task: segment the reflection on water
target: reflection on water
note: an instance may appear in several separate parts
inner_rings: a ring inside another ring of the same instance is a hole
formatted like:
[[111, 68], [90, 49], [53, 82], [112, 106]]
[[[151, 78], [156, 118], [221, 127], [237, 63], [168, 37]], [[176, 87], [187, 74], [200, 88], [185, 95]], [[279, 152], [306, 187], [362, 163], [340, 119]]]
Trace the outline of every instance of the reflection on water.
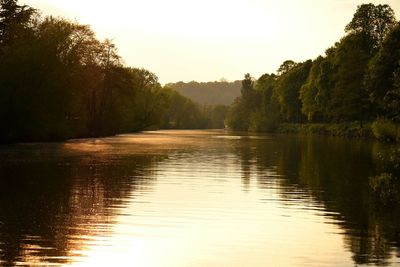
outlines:
[[374, 204], [368, 186], [368, 179], [376, 170], [376, 154], [380, 149], [379, 144], [334, 138], [263, 135], [252, 136], [214, 131], [160, 131], [98, 139], [77, 140], [56, 144], [23, 144], [0, 147], [0, 265], [34, 265], [133, 266], [351, 266], [373, 265], [392, 266], [400, 264], [400, 210], [383, 210]]

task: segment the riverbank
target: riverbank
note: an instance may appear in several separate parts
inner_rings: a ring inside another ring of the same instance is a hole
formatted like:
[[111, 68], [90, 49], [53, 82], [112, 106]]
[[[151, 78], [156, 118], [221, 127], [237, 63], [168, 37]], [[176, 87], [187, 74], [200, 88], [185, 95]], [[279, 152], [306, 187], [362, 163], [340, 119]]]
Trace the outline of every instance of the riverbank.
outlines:
[[372, 138], [387, 142], [400, 142], [400, 126], [387, 119], [378, 119], [371, 123], [364, 123], [362, 126], [359, 122], [339, 123], [334, 124], [312, 123], [299, 124], [289, 123], [282, 123], [276, 128], [275, 132], [280, 133], [287, 133], [310, 134], [325, 135], [342, 137], [363, 138]]
[[310, 134], [325, 135], [343, 137], [366, 138], [375, 138], [372, 128], [372, 124], [365, 124], [361, 127], [359, 123], [353, 122], [355, 123], [344, 123], [332, 124], [312, 123], [298, 124], [290, 123], [283, 123], [278, 126], [276, 130], [277, 133], [287, 133]]

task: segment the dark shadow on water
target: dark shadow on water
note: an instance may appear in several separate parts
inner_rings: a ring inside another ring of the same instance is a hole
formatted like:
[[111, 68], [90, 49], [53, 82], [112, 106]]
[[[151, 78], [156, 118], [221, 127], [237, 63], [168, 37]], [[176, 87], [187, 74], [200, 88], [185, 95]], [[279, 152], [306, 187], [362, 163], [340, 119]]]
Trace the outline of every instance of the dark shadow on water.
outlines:
[[153, 183], [152, 166], [163, 156], [125, 156], [121, 158], [117, 155], [100, 151], [93, 153], [77, 153], [66, 149], [62, 144], [47, 144], [35, 145], [3, 146], [0, 155], [0, 265], [12, 266], [20, 262], [33, 264], [43, 262], [47, 262], [60, 264], [69, 262], [74, 255], [74, 251], [80, 250], [83, 243], [96, 236], [106, 236], [110, 234], [112, 224], [120, 208], [124, 207], [134, 192], [144, 186], [148, 189]]

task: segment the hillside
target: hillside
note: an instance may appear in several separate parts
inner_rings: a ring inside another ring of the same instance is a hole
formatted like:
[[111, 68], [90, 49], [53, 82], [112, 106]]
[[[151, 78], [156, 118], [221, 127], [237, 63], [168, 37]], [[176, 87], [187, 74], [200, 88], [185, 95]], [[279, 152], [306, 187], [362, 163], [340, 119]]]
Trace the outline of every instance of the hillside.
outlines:
[[219, 82], [197, 82], [193, 81], [188, 83], [180, 82], [167, 84], [166, 86], [170, 87], [174, 89], [183, 95], [201, 104], [214, 105], [230, 105], [236, 97], [240, 96], [241, 82], [242, 81], [228, 82], [223, 81]]

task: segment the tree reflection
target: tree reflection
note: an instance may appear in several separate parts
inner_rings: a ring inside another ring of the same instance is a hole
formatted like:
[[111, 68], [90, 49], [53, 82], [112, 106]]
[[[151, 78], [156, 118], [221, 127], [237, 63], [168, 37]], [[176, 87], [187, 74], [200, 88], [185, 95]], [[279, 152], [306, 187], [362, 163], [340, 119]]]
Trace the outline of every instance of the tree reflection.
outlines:
[[254, 147], [252, 147], [252, 143], [250, 139], [245, 136], [244, 137], [244, 138], [240, 140], [240, 154], [239, 152], [240, 157], [241, 175], [241, 181], [243, 190], [247, 191], [249, 188], [251, 180], [252, 170], [252, 160], [254, 157], [253, 153]]
[[83, 243], [98, 236], [105, 236], [110, 234], [112, 223], [118, 212], [129, 199], [134, 191], [145, 185], [151, 185], [154, 179], [151, 173], [152, 167], [156, 162], [160, 160], [161, 156], [127, 156], [120, 158], [113, 154], [101, 153], [78, 154], [67, 150], [62, 145], [50, 144], [41, 146], [29, 145], [11, 146], [3, 149], [0, 154], [1, 159], [0, 168], [0, 265], [13, 266], [19, 262], [34, 263], [67, 263], [74, 256], [79, 256], [77, 251], [81, 251]]
[[[315, 206], [322, 205], [325, 210], [324, 214], [332, 219], [343, 230], [345, 246], [353, 255], [353, 261], [357, 264], [366, 264], [387, 265], [390, 258], [395, 252], [393, 247], [400, 248], [400, 212], [398, 208], [387, 210], [377, 206], [371, 194], [368, 182], [370, 176], [374, 175], [378, 167], [376, 163], [376, 154], [379, 150], [374, 143], [363, 140], [351, 140], [336, 138], [309, 136], [275, 136], [270, 140], [257, 138], [251, 139], [247, 145], [236, 145], [235, 151], [242, 160], [242, 169], [245, 170], [251, 167], [243, 167], [253, 161], [258, 170], [257, 180], [259, 188], [268, 188], [272, 182], [280, 184], [278, 194], [281, 199], [286, 199], [292, 201], [282, 201], [282, 205], [290, 205], [295, 200], [302, 203], [308, 202]], [[278, 176], [274, 177], [270, 175], [272, 168]], [[251, 149], [256, 146], [256, 150]]]
[[[168, 153], [169, 144], [164, 137], [157, 141], [160, 151], [114, 138], [112, 146], [105, 142], [90, 141], [76, 144], [52, 144], [3, 146], [0, 152], [0, 259], [0, 265], [15, 265], [19, 263], [67, 263], [82, 256], [89, 245], [98, 242], [111, 235], [119, 213], [130, 204], [136, 193], [150, 192], [154, 183], [156, 166]], [[395, 253], [400, 254], [400, 210], [392, 208], [388, 210], [376, 205], [369, 188], [369, 177], [379, 171], [376, 154], [383, 150], [374, 143], [336, 138], [279, 135], [275, 136], [246, 136], [242, 139], [210, 140], [201, 137], [199, 142], [183, 138], [183, 150], [176, 152], [183, 157], [188, 156], [190, 160], [185, 162], [185, 168], [190, 167], [191, 171], [201, 170], [203, 164], [197, 165], [201, 156], [206, 162], [215, 151], [217, 160], [211, 167], [217, 168], [224, 163], [227, 155], [233, 152], [241, 169], [241, 182], [244, 190], [251, 190], [254, 183], [261, 190], [274, 188], [273, 194], [278, 194], [279, 205], [307, 207], [330, 220], [326, 222], [337, 224], [342, 231], [345, 248], [352, 253], [354, 264], [367, 264], [386, 265]], [[207, 145], [212, 143], [212, 149]]]

